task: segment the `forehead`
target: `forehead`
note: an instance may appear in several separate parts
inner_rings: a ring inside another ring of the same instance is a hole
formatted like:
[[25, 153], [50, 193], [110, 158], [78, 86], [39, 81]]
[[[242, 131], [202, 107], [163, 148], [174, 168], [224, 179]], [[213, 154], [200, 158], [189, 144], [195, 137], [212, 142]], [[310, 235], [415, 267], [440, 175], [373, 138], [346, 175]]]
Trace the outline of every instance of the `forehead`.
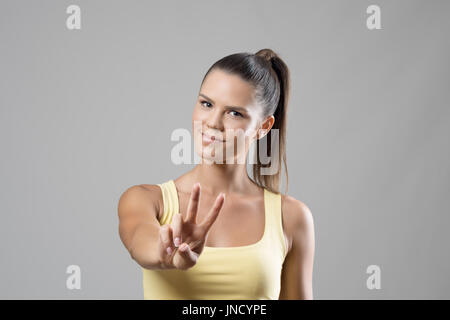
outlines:
[[218, 104], [238, 106], [245, 106], [249, 107], [253, 102], [254, 89], [252, 85], [242, 79], [237, 75], [230, 74], [217, 69], [211, 71], [206, 78], [201, 88], [200, 92], [211, 98], [214, 102]]

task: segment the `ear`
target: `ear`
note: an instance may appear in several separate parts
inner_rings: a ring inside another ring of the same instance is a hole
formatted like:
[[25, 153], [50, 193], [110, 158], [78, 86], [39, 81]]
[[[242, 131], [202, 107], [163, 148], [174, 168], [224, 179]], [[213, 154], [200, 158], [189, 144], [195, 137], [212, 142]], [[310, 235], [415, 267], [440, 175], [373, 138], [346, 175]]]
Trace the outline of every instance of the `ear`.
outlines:
[[271, 129], [275, 121], [275, 119], [273, 115], [270, 115], [264, 120], [257, 134], [257, 139], [260, 139], [267, 135], [268, 133]]

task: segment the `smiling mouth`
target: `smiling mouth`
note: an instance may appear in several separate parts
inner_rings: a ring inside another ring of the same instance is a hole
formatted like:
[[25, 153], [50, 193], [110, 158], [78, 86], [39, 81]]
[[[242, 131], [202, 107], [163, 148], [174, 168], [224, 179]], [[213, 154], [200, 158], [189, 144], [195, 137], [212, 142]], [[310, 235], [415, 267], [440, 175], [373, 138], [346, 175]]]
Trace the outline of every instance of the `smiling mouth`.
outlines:
[[214, 136], [210, 136], [204, 133], [202, 133], [202, 139], [209, 142], [224, 142], [224, 140], [218, 139], [218, 138]]

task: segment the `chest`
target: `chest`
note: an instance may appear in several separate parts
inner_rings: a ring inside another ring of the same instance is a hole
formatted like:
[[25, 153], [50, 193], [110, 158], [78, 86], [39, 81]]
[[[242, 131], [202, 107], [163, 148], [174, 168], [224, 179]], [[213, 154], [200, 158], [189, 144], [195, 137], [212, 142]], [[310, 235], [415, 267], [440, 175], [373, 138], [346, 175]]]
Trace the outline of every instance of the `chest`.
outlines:
[[208, 299], [241, 300], [279, 299], [282, 264], [281, 256], [272, 254], [277, 248], [269, 246], [262, 248], [209, 249], [205, 251], [200, 255], [196, 265], [187, 270], [168, 269], [164, 270], [151, 270], [143, 269], [144, 273], [143, 281], [145, 299], [161, 299], [200, 300]]
[[[208, 234], [205, 245], [209, 247], [233, 247], [250, 245], [259, 241], [262, 237], [264, 233], [265, 223], [265, 213], [264, 198], [258, 198], [246, 199], [242, 197], [237, 197], [228, 196], [216, 220], [212, 226]], [[209, 213], [215, 201], [215, 197], [202, 194], [200, 199], [199, 208], [197, 215], [197, 223], [201, 223]], [[179, 208], [184, 218], [187, 211], [190, 194], [179, 193]]]

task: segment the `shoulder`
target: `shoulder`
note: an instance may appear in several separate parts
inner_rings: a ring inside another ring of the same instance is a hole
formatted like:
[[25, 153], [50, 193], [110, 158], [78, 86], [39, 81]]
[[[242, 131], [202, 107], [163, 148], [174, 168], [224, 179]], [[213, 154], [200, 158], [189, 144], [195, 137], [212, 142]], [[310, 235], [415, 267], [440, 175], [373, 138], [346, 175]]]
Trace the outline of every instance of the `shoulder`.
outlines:
[[303, 202], [291, 196], [287, 195], [281, 195], [283, 226], [289, 245], [288, 248], [288, 252], [292, 247], [292, 245], [295, 240], [299, 238], [298, 235], [306, 234], [310, 234], [313, 232], [314, 226], [313, 216], [311, 211], [307, 205]]
[[313, 219], [311, 210], [309, 208], [305, 203], [291, 196], [287, 195], [281, 195], [282, 201], [282, 206], [283, 218], [288, 222], [290, 222], [288, 226], [292, 226], [301, 227], [299, 226], [309, 223]]
[[[134, 185], [128, 188], [124, 191], [120, 197], [118, 206], [119, 216], [127, 212], [137, 212], [138, 209], [141, 212], [156, 212], [158, 221], [162, 214], [163, 202], [161, 189], [158, 185], [154, 184], [141, 184], [137, 185]], [[153, 209], [150, 211], [146, 210], [148, 209]]]

